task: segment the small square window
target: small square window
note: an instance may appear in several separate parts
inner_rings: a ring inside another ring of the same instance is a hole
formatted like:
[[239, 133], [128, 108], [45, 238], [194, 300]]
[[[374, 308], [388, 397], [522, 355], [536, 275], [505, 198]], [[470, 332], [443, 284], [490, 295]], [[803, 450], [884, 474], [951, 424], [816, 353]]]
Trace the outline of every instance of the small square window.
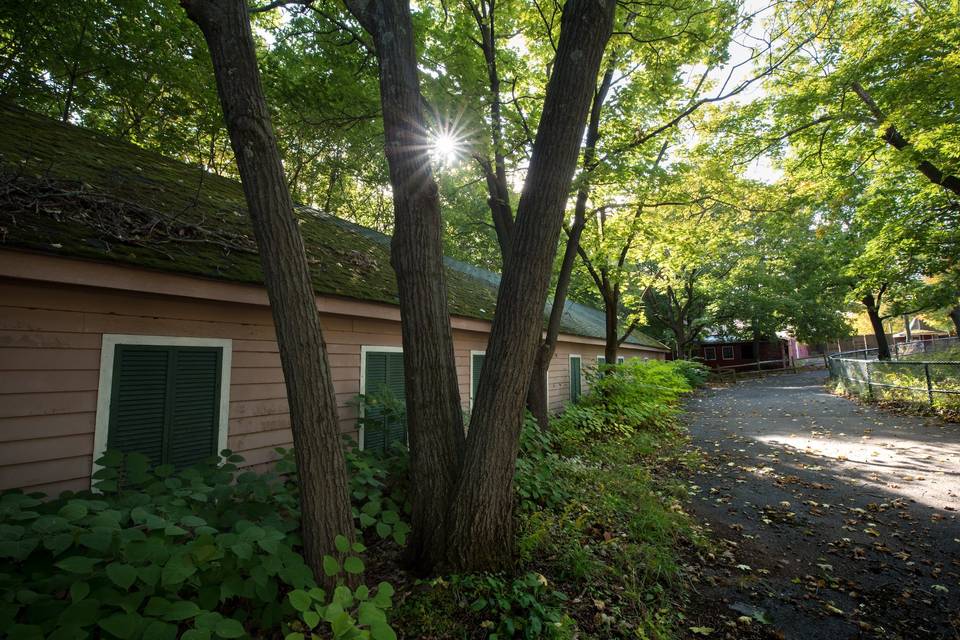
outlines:
[[734, 346], [723, 346], [721, 355], [723, 360], [734, 360]]
[[704, 347], [704, 356], [705, 360], [710, 361], [716, 361], [716, 351], [715, 347]]

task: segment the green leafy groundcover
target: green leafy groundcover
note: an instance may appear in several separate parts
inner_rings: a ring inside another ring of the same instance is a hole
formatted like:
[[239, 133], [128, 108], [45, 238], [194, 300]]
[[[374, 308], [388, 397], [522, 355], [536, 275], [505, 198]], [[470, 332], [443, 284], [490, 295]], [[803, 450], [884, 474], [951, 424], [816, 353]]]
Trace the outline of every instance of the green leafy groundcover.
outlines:
[[[12, 491], [0, 496], [0, 626], [10, 638], [186, 638], [190, 640], [222, 638], [396, 638], [395, 627], [406, 637], [513, 638], [666, 638], [682, 618], [676, 603], [682, 593], [683, 573], [676, 559], [680, 548], [700, 538], [680, 507], [687, 487], [651, 473], [688, 462], [676, 418], [678, 398], [691, 390], [700, 373], [687, 365], [637, 361], [605, 369], [579, 403], [554, 420], [547, 432], [528, 419], [523, 428], [516, 476], [518, 553], [515, 570], [511, 573], [456, 575], [418, 582], [398, 571], [396, 559], [409, 531], [405, 485], [407, 457], [401, 449], [380, 457], [348, 447], [347, 458], [357, 535], [371, 547], [337, 538], [339, 558], [325, 557], [324, 571], [339, 582], [331, 592], [319, 588], [300, 554], [298, 498], [291, 452], [282, 450], [276, 469], [265, 474], [242, 470], [240, 457], [224, 451], [224, 457], [180, 472], [169, 466], [150, 467], [144, 456], [107, 453], [95, 477], [98, 493], [66, 493], [54, 500]], [[362, 584], [369, 572], [362, 557], [397, 583]]]
[[[95, 474], [97, 493], [67, 493], [52, 501], [14, 491], [0, 495], [0, 626], [10, 638], [106, 638], [189, 639], [260, 637], [319, 637], [392, 639], [397, 637], [386, 620], [394, 589], [389, 585], [345, 587], [346, 575], [364, 573], [364, 545], [337, 538], [338, 558], [326, 556], [323, 569], [340, 583], [330, 594], [319, 588], [300, 554], [297, 484], [286, 479], [293, 470], [288, 451], [274, 472], [262, 474], [237, 469], [243, 458], [225, 451], [224, 458], [178, 472], [168, 465], [150, 468], [146, 457], [108, 452], [99, 462], [102, 468]], [[387, 498], [383, 464], [374, 470], [368, 456], [354, 450], [348, 455], [355, 512], [361, 528], [401, 543], [409, 528], [402, 520], [402, 498]]]
[[531, 418], [524, 425], [516, 474], [518, 549], [516, 568], [513, 573], [448, 576], [434, 579], [407, 590], [392, 617], [407, 637], [446, 638], [673, 638], [683, 626], [682, 606], [685, 578], [678, 556], [689, 546], [705, 542], [681, 507], [689, 492], [685, 483], [672, 479], [671, 469], [696, 462], [685, 447], [686, 437], [677, 420], [679, 399], [707, 377], [699, 365], [639, 360], [603, 369], [586, 396], [552, 421], [550, 430], [542, 431]]

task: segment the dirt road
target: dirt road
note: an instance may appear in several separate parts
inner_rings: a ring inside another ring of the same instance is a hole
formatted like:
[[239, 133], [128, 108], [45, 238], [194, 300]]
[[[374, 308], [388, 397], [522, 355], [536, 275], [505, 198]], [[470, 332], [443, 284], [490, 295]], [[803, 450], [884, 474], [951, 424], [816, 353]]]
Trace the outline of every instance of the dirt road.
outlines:
[[694, 478], [693, 510], [718, 544], [700, 582], [691, 633], [695, 637], [775, 637], [803, 639], [890, 638], [960, 638], [960, 426], [933, 419], [889, 414], [825, 392], [823, 371], [771, 377], [706, 391], [687, 403], [693, 442], [705, 452], [706, 465]]

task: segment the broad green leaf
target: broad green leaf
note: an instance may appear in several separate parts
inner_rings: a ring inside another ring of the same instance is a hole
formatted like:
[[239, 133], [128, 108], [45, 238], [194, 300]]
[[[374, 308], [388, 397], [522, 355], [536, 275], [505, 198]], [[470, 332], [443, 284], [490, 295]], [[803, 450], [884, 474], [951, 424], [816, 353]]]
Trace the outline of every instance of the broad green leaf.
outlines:
[[90, 626], [96, 624], [99, 618], [100, 608], [100, 601], [91, 598], [78, 601], [65, 609], [58, 619], [58, 624], [63, 625], [72, 625], [80, 627]]
[[189, 556], [181, 554], [171, 557], [164, 566], [161, 573], [161, 584], [164, 586], [175, 586], [180, 584], [196, 572], [196, 568]]
[[327, 576], [332, 576], [337, 575], [340, 571], [340, 566], [338, 561], [332, 556], [327, 555], [323, 557], [323, 570]]
[[163, 615], [163, 619], [169, 621], [179, 621], [192, 618], [201, 613], [201, 610], [193, 601], [173, 601]]
[[137, 571], [133, 566], [122, 563], [114, 562], [106, 566], [106, 574], [111, 581], [122, 589], [128, 589], [137, 581]]
[[81, 601], [89, 595], [90, 591], [90, 587], [88, 583], [81, 581], [71, 583], [70, 590], [71, 600], [75, 603]]
[[242, 637], [246, 633], [241, 623], [231, 618], [224, 618], [218, 622], [215, 628], [216, 635], [220, 637], [229, 639]]
[[79, 556], [71, 556], [54, 564], [55, 566], [67, 572], [81, 574], [86, 573], [90, 573], [96, 565], [103, 561], [102, 559]]
[[70, 501], [58, 511], [58, 515], [70, 522], [74, 522], [83, 518], [89, 513], [88, 509], [86, 505], [80, 502], [74, 501]]
[[288, 596], [292, 606], [298, 611], [303, 612], [309, 610], [312, 605], [312, 600], [308, 594], [301, 590], [294, 590], [289, 593]]
[[397, 640], [397, 636], [393, 629], [385, 622], [375, 622], [369, 626], [372, 640]]
[[177, 640], [177, 626], [173, 624], [168, 623], [157, 620], [153, 620], [148, 623], [142, 635], [143, 640]]
[[364, 570], [364, 565], [361, 559], [355, 556], [349, 556], [344, 559], [343, 567], [346, 572], [352, 574], [361, 574]]
[[123, 640], [127, 640], [136, 636], [139, 632], [143, 620], [139, 615], [132, 613], [127, 613], [123, 614], [117, 614], [99, 621], [99, 626], [109, 633]]

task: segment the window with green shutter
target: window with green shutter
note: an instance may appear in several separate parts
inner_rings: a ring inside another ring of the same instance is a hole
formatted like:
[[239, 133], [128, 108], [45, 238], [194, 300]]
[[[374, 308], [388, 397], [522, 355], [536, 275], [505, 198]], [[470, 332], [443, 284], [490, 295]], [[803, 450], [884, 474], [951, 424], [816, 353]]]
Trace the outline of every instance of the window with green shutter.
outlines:
[[570, 399], [572, 403], [578, 401], [581, 395], [581, 356], [570, 356], [570, 364], [569, 368], [570, 376], [569, 388], [570, 390]]
[[189, 347], [131, 344], [116, 344], [114, 355], [109, 416], [107, 432], [107, 448], [129, 453], [137, 452], [145, 455], [155, 464], [172, 464], [179, 468], [189, 466], [217, 453], [220, 423], [221, 378], [223, 362], [223, 349], [219, 347]]
[[471, 388], [470, 405], [472, 409], [477, 393], [482, 368], [485, 358], [485, 354], [481, 352], [473, 352], [471, 355]]
[[367, 398], [364, 408], [363, 423], [363, 446], [364, 450], [385, 451], [394, 443], [406, 443], [407, 439], [405, 413], [403, 406], [405, 399], [403, 356], [402, 352], [368, 351], [364, 353], [364, 394]]

